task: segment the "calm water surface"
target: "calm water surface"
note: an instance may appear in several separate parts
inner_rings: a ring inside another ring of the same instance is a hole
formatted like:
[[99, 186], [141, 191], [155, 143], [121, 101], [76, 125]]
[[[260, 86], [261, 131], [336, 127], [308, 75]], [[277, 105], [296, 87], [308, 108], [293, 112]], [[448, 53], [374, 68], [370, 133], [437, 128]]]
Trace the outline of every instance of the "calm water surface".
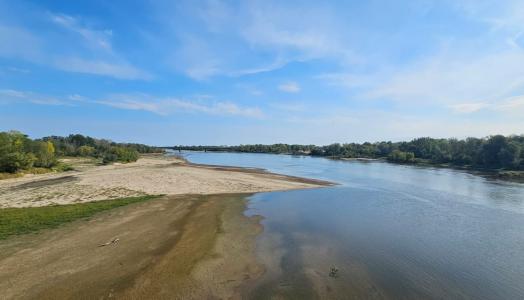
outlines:
[[[264, 168], [277, 173], [329, 180], [340, 184], [329, 188], [256, 194], [250, 198], [248, 214], [264, 216], [263, 224], [266, 229], [257, 242], [258, 256], [268, 269], [265, 275], [251, 290], [249, 297], [264, 299], [273, 296], [302, 299], [307, 298], [360, 299], [364, 298], [425, 299], [524, 299], [524, 184], [488, 179], [460, 171], [397, 165], [379, 162], [337, 161], [319, 158], [283, 155], [187, 152], [183, 154], [191, 161], [199, 163]], [[336, 277], [328, 276], [331, 266], [339, 269]]]

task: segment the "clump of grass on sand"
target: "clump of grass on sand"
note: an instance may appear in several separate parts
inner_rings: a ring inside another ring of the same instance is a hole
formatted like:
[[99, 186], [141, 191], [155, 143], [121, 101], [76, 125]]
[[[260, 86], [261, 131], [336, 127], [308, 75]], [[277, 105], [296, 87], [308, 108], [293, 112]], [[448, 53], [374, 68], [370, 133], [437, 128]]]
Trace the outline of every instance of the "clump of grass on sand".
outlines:
[[159, 195], [145, 195], [147, 196], [120, 198], [116, 199], [74, 204], [46, 206], [42, 207], [14, 208], [10, 208], [0, 209], [0, 240], [6, 239], [10, 236], [34, 232], [42, 229], [59, 227], [59, 225], [79, 219], [89, 217], [99, 212], [126, 205], [133, 203], [144, 201], [159, 197]]
[[14, 173], [0, 172], [0, 180], [7, 179], [11, 179], [21, 177], [25, 174], [19, 173]]

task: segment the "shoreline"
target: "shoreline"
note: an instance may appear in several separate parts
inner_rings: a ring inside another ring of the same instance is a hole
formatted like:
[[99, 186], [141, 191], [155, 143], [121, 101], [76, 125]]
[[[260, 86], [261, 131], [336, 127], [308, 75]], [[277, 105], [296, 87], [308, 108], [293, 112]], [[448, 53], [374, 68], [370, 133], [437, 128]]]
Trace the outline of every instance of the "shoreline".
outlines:
[[276, 173], [271, 172], [265, 169], [259, 168], [241, 167], [222, 165], [218, 165], [200, 164], [188, 162], [187, 165], [199, 168], [214, 170], [245, 173], [265, 175], [266, 176], [274, 178], [278, 178], [294, 182], [308, 184], [319, 185], [319, 187], [332, 186], [339, 185], [336, 183], [324, 180], [302, 177], [282, 174]]

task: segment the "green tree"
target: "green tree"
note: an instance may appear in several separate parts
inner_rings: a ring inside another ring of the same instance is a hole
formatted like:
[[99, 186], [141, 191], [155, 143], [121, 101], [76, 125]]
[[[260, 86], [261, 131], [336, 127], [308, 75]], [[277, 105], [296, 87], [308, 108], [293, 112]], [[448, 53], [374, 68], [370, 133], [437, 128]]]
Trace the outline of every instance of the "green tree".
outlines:
[[36, 157], [35, 166], [40, 167], [49, 168], [57, 164], [57, 160], [55, 154], [55, 149], [53, 143], [49, 141], [40, 141], [35, 143], [34, 148], [35, 146], [34, 152]]
[[14, 173], [21, 169], [31, 168], [36, 159], [36, 157], [31, 153], [29, 151], [31, 147], [31, 140], [21, 133], [16, 131], [11, 131], [9, 132], [0, 132], [0, 172], [9, 172]]

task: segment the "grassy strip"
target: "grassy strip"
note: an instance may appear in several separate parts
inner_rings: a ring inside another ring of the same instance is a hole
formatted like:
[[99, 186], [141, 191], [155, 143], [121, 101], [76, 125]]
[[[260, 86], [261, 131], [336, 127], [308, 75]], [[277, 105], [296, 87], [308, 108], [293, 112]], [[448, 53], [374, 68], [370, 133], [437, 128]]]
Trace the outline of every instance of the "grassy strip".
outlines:
[[89, 217], [99, 212], [127, 205], [133, 203], [144, 201], [159, 197], [159, 195], [145, 195], [147, 196], [120, 198], [116, 199], [64, 205], [58, 205], [39, 207], [17, 208], [10, 208], [0, 209], [0, 241], [14, 235], [19, 235], [38, 231], [42, 229], [55, 228], [64, 223], [70, 222], [82, 218]]

